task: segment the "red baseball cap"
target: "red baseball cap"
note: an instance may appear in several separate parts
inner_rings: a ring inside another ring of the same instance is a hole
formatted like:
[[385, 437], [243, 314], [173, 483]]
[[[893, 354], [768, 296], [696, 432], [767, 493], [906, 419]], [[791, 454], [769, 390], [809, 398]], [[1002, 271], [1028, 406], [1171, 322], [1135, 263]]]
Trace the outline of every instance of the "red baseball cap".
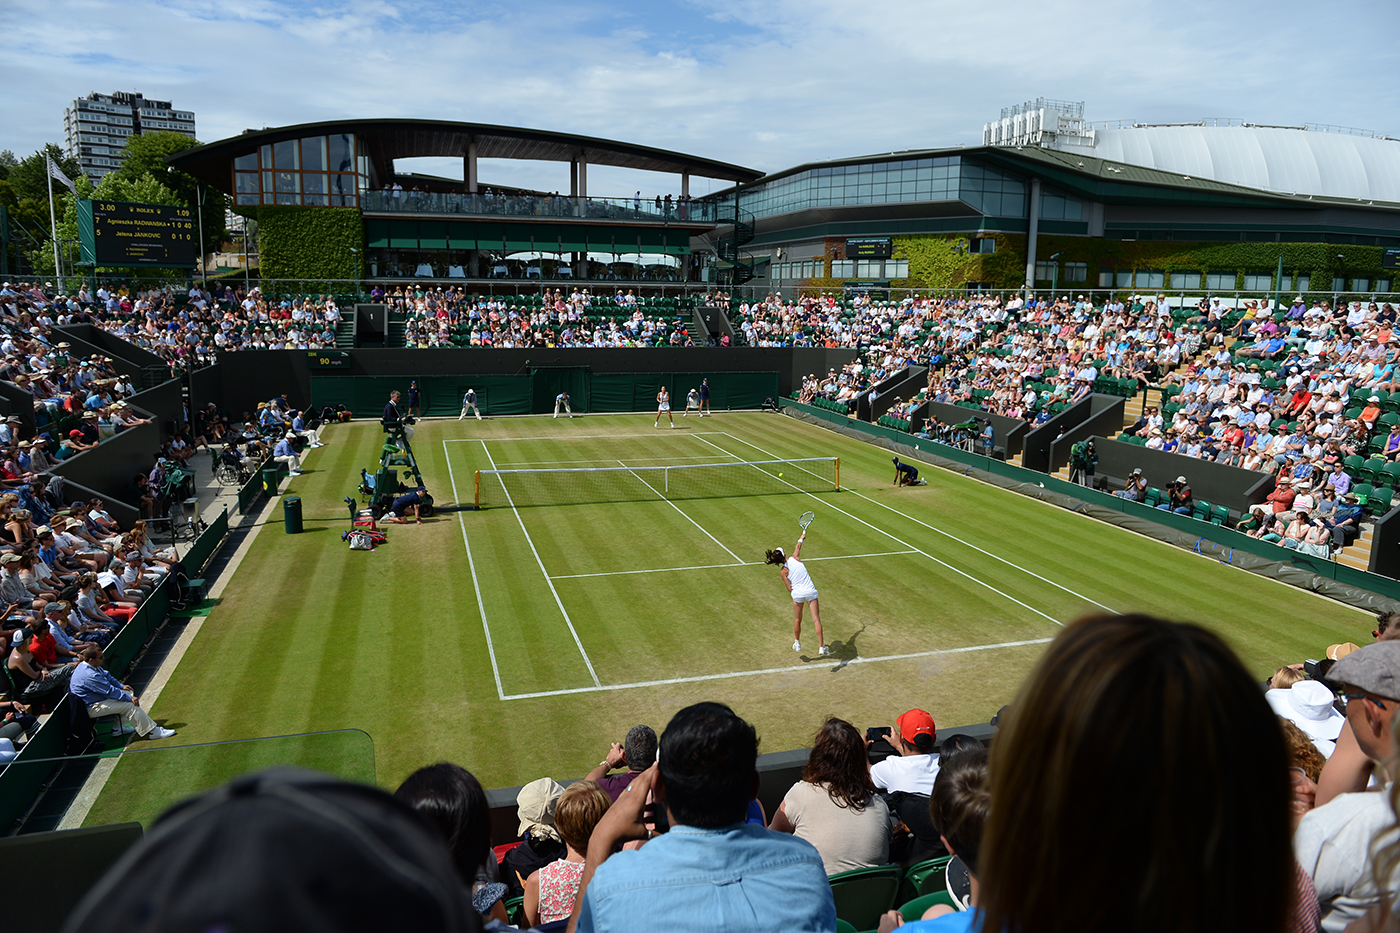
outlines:
[[895, 719], [902, 737], [907, 744], [914, 745], [918, 735], [928, 735], [932, 739], [936, 733], [936, 728], [934, 720], [930, 713], [921, 709], [912, 709]]

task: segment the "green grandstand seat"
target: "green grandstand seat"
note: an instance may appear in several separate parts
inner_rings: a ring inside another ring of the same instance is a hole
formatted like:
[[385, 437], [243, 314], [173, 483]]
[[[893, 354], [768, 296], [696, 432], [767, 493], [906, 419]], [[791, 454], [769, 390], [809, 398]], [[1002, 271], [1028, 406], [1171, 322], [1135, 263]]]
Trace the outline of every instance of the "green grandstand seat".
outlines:
[[1288, 423], [1285, 419], [1277, 418], [1271, 424], [1271, 430], [1275, 433], [1288, 427]]
[[1343, 461], [1345, 471], [1355, 479], [1359, 473], [1365, 462], [1364, 458], [1359, 455], [1348, 455]]
[[1349, 491], [1357, 496], [1359, 504], [1366, 507], [1374, 494], [1375, 488], [1372, 484], [1365, 482], [1361, 482], [1352, 487]]
[[1357, 407], [1348, 409], [1344, 412], [1344, 417], [1348, 420], [1355, 420], [1360, 417], [1363, 411], [1362, 408]]
[[1210, 520], [1212, 524], [1224, 527], [1229, 520], [1229, 507], [1222, 505], [1217, 505], [1212, 508], [1210, 515]]
[[1211, 517], [1212, 508], [1212, 504], [1203, 500], [1195, 500], [1192, 513], [1192, 517], [1200, 521], [1209, 522]]
[[851, 924], [858, 930], [872, 930], [878, 926], [881, 915], [893, 907], [904, 873], [900, 865], [885, 865], [842, 872], [829, 876], [837, 917]]
[[1373, 490], [1367, 506], [1374, 515], [1381, 516], [1387, 513], [1391, 508], [1395, 490], [1385, 487], [1378, 487]]
[[942, 856], [916, 863], [905, 870], [899, 892], [899, 901], [905, 901], [937, 891], [945, 890], [945, 874], [953, 856]]
[[1157, 487], [1151, 487], [1147, 490], [1144, 502], [1148, 507], [1154, 508], [1163, 501], [1163, 497], [1162, 490]]
[[1374, 456], [1380, 454], [1383, 449], [1385, 442], [1385, 434], [1378, 434], [1370, 439], [1368, 443], [1368, 454]]
[[1400, 413], [1392, 411], [1387, 411], [1380, 416], [1377, 424], [1385, 426], [1385, 430], [1388, 431], [1389, 426], [1400, 423]]
[[1383, 475], [1383, 484], [1390, 489], [1400, 489], [1400, 462], [1387, 462], [1380, 475], [1378, 473], [1378, 479]]
[[898, 909], [906, 923], [912, 923], [920, 919], [925, 911], [936, 905], [945, 905], [957, 909], [951, 894], [944, 890], [926, 894], [903, 903]]
[[1385, 468], [1386, 464], [1385, 460], [1378, 458], [1371, 458], [1366, 461], [1358, 473], [1354, 478], [1362, 483], [1369, 484], [1375, 484], [1379, 473]]
[[837, 917], [836, 924], [836, 933], [861, 933], [853, 925]]

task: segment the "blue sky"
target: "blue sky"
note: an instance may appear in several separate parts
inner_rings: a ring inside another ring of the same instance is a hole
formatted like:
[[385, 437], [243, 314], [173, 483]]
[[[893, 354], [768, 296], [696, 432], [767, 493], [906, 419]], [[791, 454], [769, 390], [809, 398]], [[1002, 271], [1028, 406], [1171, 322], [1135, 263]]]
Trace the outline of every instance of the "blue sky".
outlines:
[[[981, 127], [1005, 106], [1040, 97], [1085, 101], [1088, 119], [1175, 122], [1229, 116], [1267, 124], [1331, 123], [1400, 136], [1400, 92], [1392, 43], [1366, 38], [1395, 35], [1400, 22], [1397, 0], [1337, 0], [1323, 7], [1293, 0], [1030, 2], [791, 0], [686, 2], [386, 2], [292, 3], [273, 0], [3, 0], [7, 37], [0, 55], [0, 146], [24, 156], [46, 141], [61, 142], [63, 106], [90, 91], [138, 90], [195, 111], [200, 139], [211, 142], [253, 128], [353, 117], [422, 117], [545, 128], [669, 148], [768, 171], [830, 157], [980, 142]], [[567, 165], [495, 162], [482, 164], [481, 181], [567, 189]], [[589, 175], [590, 194], [678, 191], [675, 178], [595, 168]], [[413, 166], [418, 170], [460, 176], [460, 162], [445, 160]]]

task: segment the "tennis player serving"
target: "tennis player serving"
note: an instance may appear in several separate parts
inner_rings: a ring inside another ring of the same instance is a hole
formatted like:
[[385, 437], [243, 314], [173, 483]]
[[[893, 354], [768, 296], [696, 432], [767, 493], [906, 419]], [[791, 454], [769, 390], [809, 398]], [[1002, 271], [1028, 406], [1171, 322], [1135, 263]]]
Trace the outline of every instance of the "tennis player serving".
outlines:
[[805, 537], [806, 529], [814, 516], [810, 511], [803, 515], [800, 521], [803, 530], [795, 546], [791, 557], [786, 556], [781, 547], [766, 551], [766, 564], [781, 566], [779, 573], [785, 586], [790, 592], [794, 606], [794, 636], [793, 651], [800, 651], [801, 626], [804, 605], [810, 605], [812, 620], [819, 643], [819, 656], [829, 656], [830, 650], [825, 644], [819, 613], [818, 592], [800, 558], [800, 553]]

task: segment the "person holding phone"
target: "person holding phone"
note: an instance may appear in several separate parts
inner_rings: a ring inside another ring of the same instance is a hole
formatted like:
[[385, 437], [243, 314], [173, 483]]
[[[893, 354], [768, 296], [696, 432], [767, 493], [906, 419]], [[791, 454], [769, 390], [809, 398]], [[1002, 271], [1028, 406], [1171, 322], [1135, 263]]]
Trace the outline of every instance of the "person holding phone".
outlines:
[[[871, 778], [877, 788], [887, 792], [901, 792], [926, 795], [931, 794], [939, 766], [939, 756], [936, 750], [936, 726], [931, 713], [915, 708], [907, 711], [895, 719], [894, 726], [887, 739], [898, 754], [887, 758], [871, 766]], [[867, 736], [867, 745], [872, 743]]]

